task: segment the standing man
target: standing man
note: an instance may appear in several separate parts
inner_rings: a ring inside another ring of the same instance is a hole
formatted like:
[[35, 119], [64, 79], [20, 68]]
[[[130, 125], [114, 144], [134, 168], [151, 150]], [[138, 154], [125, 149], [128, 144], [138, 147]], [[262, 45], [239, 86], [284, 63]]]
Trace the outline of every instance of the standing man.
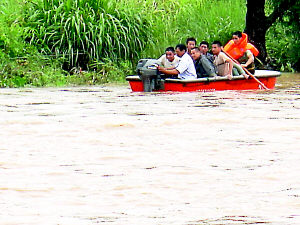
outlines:
[[175, 56], [175, 49], [173, 47], [169, 47], [165, 49], [165, 54], [161, 56], [158, 60], [164, 68], [169, 69], [174, 69], [179, 63], [179, 58], [176, 54]]
[[196, 45], [196, 39], [192, 37], [188, 37], [190, 38], [187, 38], [186, 43], [187, 52], [190, 56], [191, 54], [191, 49], [195, 47]]
[[183, 44], [178, 44], [175, 49], [176, 53], [176, 54], [180, 59], [180, 61], [177, 67], [173, 69], [168, 69], [158, 66], [158, 70], [162, 73], [168, 75], [175, 75], [180, 79], [196, 79], [197, 77], [195, 67], [192, 58], [188, 55], [186, 51], [187, 49], [185, 45]]

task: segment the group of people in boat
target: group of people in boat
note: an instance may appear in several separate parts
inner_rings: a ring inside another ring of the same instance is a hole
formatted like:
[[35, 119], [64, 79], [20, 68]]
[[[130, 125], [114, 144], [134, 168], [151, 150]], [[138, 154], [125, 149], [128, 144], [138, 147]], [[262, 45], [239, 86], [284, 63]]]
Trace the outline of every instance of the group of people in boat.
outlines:
[[219, 76], [225, 76], [229, 79], [233, 79], [233, 76], [242, 75], [247, 79], [249, 77], [243, 68], [246, 68], [249, 72], [254, 73], [254, 57], [258, 55], [259, 52], [252, 44], [248, 43], [248, 34], [237, 31], [232, 34], [232, 39], [223, 47], [220, 41], [213, 41], [210, 54], [209, 47], [209, 43], [203, 40], [197, 48], [197, 43], [195, 38], [187, 38], [186, 44], [178, 44], [175, 48], [171, 47], [166, 48], [165, 53], [158, 60], [161, 66], [158, 66], [158, 70], [169, 77], [183, 79], [192, 79]]

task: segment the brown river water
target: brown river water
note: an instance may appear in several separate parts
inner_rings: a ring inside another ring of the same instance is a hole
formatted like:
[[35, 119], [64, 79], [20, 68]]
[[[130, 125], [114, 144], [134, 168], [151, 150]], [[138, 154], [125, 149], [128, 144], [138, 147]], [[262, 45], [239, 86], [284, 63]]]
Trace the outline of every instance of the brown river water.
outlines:
[[115, 86], [111, 85], [86, 87], [0, 89], [0, 225], [83, 225], [98, 224], [121, 225], [189, 225], [274, 224], [279, 225], [300, 224], [300, 74], [283, 74], [278, 80], [276, 89], [272, 91], [232, 91], [181, 93], [132, 93], [128, 85]]

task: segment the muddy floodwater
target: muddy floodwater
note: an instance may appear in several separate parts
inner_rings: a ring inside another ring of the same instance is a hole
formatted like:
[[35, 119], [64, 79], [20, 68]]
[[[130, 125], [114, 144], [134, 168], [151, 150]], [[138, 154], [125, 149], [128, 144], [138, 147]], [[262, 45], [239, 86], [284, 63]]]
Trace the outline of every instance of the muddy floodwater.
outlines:
[[300, 224], [300, 74], [283, 74], [278, 80], [276, 89], [272, 91], [235, 91], [176, 93], [132, 93], [128, 85], [56, 88], [38, 88], [0, 89], [0, 225], [83, 225], [98, 224], [121, 225], [198, 225], [265, 224], [288, 225]]

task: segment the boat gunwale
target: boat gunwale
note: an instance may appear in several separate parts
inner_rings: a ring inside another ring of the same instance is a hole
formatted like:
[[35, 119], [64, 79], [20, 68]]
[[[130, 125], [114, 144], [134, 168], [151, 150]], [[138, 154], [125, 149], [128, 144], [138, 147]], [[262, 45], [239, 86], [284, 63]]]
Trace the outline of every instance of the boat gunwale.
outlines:
[[[242, 80], [246, 80], [244, 76], [242, 75], [238, 75], [240, 76], [233, 76], [233, 80], [232, 78], [231, 80], [226, 77], [217, 76], [213, 77], [200, 78], [194, 79], [181, 79], [167, 78], [166, 77], [165, 82], [170, 83], [187, 83], [206, 82], [225, 81]], [[257, 78], [262, 78], [277, 77], [281, 76], [281, 73], [277, 71], [268, 70], [257, 70], [258, 74], [253, 75]], [[127, 76], [126, 79], [128, 81], [141, 81], [140, 77], [137, 75], [129, 75], [131, 76]], [[263, 74], [259, 74], [262, 72], [260, 71], [263, 71]]]

